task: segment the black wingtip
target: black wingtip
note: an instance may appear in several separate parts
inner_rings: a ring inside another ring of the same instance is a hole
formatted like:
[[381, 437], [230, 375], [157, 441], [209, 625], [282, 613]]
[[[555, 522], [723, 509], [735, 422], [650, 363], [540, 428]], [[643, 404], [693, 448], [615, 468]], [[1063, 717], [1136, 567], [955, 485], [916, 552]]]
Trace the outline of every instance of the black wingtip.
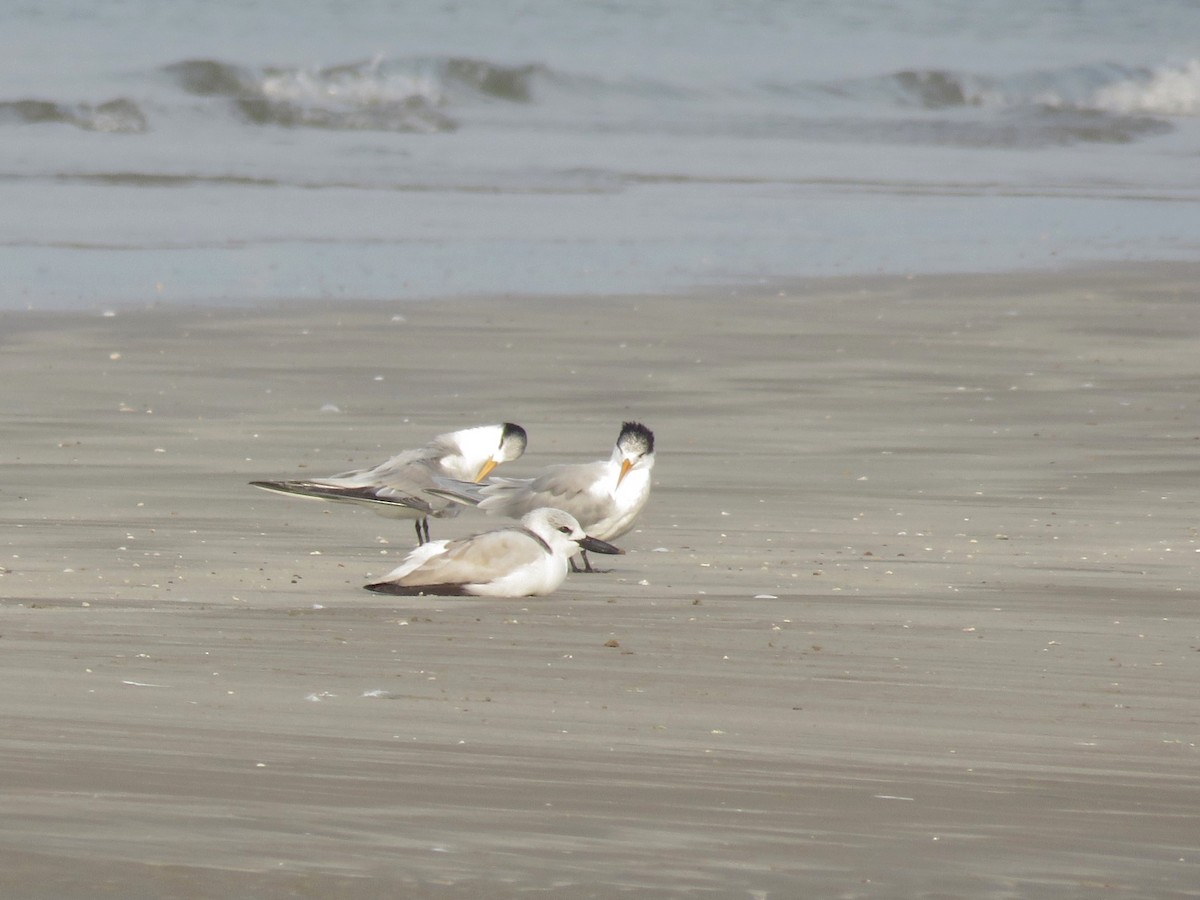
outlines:
[[471, 596], [461, 585], [453, 584], [437, 584], [408, 586], [386, 581], [364, 585], [364, 589], [377, 593], [401, 596]]
[[388, 582], [380, 582], [363, 585], [364, 589], [373, 592], [387, 594], [405, 594], [406, 592], [401, 586]]
[[251, 486], [275, 493], [291, 495], [303, 495], [304, 492], [295, 490], [295, 482], [281, 481], [261, 481], [258, 480], [247, 483]]

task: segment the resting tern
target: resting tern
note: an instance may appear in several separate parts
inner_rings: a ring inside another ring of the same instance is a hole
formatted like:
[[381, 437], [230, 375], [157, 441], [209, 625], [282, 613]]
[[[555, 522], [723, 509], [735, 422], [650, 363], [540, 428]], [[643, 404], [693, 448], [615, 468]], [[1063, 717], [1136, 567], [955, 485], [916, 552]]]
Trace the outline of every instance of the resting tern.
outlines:
[[586, 534], [573, 516], [559, 509], [541, 508], [525, 514], [518, 525], [479, 534], [464, 539], [431, 541], [412, 550], [402, 564], [378, 582], [366, 585], [366, 590], [401, 595], [429, 595], [518, 597], [550, 594], [566, 579], [569, 557], [582, 549], [603, 553], [622, 553], [618, 548]]

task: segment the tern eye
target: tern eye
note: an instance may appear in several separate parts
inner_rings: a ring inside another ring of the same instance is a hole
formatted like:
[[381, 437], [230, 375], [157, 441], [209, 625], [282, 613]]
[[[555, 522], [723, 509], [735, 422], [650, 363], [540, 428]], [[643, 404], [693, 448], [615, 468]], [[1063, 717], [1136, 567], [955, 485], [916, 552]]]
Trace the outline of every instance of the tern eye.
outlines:
[[570, 535], [572, 533], [572, 529], [567, 526], [560, 526], [558, 529], [561, 533]]

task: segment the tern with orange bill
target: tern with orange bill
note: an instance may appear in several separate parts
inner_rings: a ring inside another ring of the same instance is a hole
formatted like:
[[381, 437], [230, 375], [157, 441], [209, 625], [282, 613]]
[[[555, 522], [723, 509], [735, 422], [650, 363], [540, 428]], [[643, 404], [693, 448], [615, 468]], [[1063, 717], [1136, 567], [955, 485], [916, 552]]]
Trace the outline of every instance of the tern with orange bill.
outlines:
[[[548, 466], [533, 478], [492, 477], [485, 482], [474, 484], [437, 477], [433, 493], [463, 504], [475, 506], [489, 514], [518, 518], [535, 509], [546, 507], [561, 509], [571, 514], [589, 536], [609, 541], [629, 532], [649, 498], [654, 460], [654, 436], [650, 429], [638, 422], [624, 422], [610, 459], [587, 463]], [[594, 572], [585, 552], [581, 551], [585, 571]]]
[[444, 518], [457, 515], [459, 507], [444, 497], [430, 493], [438, 478], [456, 479], [456, 483], [475, 483], [487, 477], [498, 465], [519, 458], [525, 450], [528, 436], [521, 426], [511, 423], [475, 427], [440, 435], [423, 447], [404, 451], [375, 466], [311, 480], [254, 481], [249, 484], [270, 491], [313, 499], [366, 504], [382, 516], [415, 519], [418, 545], [430, 540], [428, 517]]

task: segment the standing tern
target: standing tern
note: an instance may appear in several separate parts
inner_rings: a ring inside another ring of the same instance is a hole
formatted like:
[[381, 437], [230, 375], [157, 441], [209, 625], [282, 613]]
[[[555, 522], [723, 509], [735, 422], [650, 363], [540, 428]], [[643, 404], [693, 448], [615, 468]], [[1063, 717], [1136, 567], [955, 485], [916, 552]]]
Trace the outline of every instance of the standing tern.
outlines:
[[[637, 422], [624, 422], [610, 459], [589, 463], [548, 466], [533, 478], [493, 477], [484, 483], [476, 484], [436, 477], [434, 493], [463, 504], [476, 506], [489, 514], [518, 518], [539, 507], [552, 507], [571, 513], [589, 535], [607, 541], [628, 533], [649, 498], [654, 461], [654, 436], [650, 429]], [[593, 571], [585, 552], [580, 552], [586, 572]], [[570, 568], [577, 570], [573, 559]]]
[[428, 517], [453, 517], [459, 509], [445, 498], [428, 493], [435, 485], [435, 478], [448, 478], [467, 483], [481, 481], [498, 465], [519, 458], [526, 448], [527, 436], [522, 426], [511, 423], [475, 427], [441, 435], [423, 447], [404, 451], [373, 467], [312, 480], [255, 481], [249, 484], [269, 491], [317, 499], [370, 504], [377, 513], [390, 517], [415, 519], [418, 546], [429, 540]]
[[559, 509], [541, 508], [525, 514], [518, 525], [479, 534], [463, 539], [430, 541], [412, 550], [403, 563], [378, 582], [365, 585], [366, 590], [389, 594], [512, 597], [537, 596], [551, 593], [561, 585], [567, 576], [569, 558], [582, 549], [603, 553], [623, 553], [618, 548], [586, 534], [574, 517]]

